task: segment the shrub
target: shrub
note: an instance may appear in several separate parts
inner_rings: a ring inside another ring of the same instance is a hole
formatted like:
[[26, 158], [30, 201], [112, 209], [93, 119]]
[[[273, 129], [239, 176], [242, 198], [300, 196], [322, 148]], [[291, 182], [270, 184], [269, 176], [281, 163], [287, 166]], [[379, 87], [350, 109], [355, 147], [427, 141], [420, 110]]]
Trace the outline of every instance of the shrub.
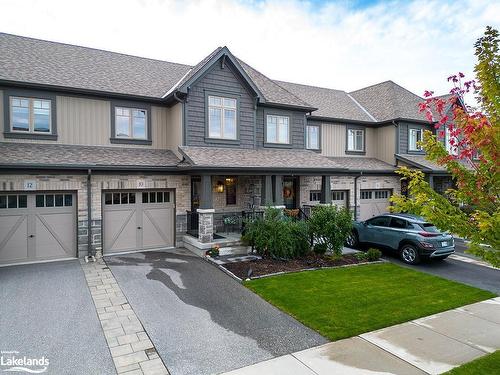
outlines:
[[247, 221], [242, 239], [246, 244], [254, 246], [258, 254], [264, 256], [269, 256], [275, 258], [290, 259], [305, 255], [310, 250], [309, 241], [309, 232], [307, 223], [295, 220], [284, 216], [281, 210], [273, 208], [267, 208], [263, 217]]
[[343, 246], [352, 229], [352, 217], [349, 211], [344, 208], [339, 208], [333, 204], [328, 206], [317, 206], [313, 208], [311, 216], [309, 220], [309, 227], [315, 243], [314, 250], [319, 254], [327, 252], [327, 251], [339, 256], [341, 255]]
[[358, 261], [362, 262], [367, 261], [367, 254], [363, 252], [358, 252], [354, 255]]
[[366, 253], [366, 259], [369, 261], [376, 261], [380, 259], [382, 255], [381, 251], [379, 249], [373, 248], [369, 248]]

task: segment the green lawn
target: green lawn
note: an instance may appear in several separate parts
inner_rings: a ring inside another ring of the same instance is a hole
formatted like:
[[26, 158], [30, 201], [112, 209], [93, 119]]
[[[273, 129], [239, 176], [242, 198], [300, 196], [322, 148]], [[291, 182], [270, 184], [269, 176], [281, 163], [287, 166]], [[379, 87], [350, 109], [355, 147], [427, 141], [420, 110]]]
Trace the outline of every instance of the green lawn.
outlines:
[[331, 340], [336, 340], [415, 319], [496, 296], [492, 293], [392, 264], [375, 264], [362, 266], [301, 272], [247, 281], [245, 285], [271, 303]]
[[500, 374], [500, 350], [493, 353], [479, 358], [471, 362], [465, 364], [450, 371], [445, 374], [449, 375], [475, 375], [479, 374], [484, 375], [493, 375]]

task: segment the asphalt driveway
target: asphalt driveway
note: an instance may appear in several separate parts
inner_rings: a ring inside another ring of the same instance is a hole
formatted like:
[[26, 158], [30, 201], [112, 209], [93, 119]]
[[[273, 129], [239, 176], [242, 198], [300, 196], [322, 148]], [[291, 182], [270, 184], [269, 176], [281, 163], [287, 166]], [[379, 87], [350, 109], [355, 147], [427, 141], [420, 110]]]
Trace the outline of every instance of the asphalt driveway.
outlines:
[[138, 316], [168, 369], [173, 375], [198, 374], [216, 374], [328, 342], [323, 337], [272, 306], [212, 265], [198, 257], [164, 252], [145, 252], [105, 258], [107, 263], [132, 307]]
[[[39, 358], [43, 356], [49, 361], [46, 374], [114, 374], [115, 370], [82, 269], [78, 260], [61, 262], [5, 267], [0, 268], [0, 350], [5, 359], [13, 355], [18, 357]], [[0, 366], [0, 372], [9, 366]]]

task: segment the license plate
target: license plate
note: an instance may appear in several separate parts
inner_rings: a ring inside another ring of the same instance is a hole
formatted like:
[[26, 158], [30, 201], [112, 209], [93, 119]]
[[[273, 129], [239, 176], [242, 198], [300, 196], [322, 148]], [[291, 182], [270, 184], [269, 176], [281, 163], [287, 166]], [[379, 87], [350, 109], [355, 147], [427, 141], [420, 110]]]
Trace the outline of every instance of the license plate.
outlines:
[[447, 241], [443, 241], [442, 243], [441, 241], [441, 246], [444, 247], [448, 246], [448, 242]]

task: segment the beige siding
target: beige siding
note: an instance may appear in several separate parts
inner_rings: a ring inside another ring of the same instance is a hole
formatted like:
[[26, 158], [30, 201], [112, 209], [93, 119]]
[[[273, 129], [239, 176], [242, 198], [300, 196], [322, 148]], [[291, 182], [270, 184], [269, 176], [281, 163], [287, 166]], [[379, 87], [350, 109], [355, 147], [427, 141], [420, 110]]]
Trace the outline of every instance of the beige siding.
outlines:
[[392, 165], [396, 164], [394, 155], [396, 151], [396, 127], [392, 126], [386, 126], [376, 129], [376, 135], [377, 148], [376, 152], [375, 157]]
[[183, 103], [178, 103], [169, 109], [167, 116], [167, 124], [168, 124], [165, 138], [166, 142], [166, 148], [173, 150], [179, 157], [180, 155], [178, 150], [178, 146], [182, 144], [182, 134], [183, 112]]
[[321, 140], [322, 142], [322, 154], [326, 156], [332, 156], [336, 157], [341, 156], [345, 156], [346, 134], [345, 126], [337, 124], [327, 124], [323, 123], [322, 126]]
[[[339, 157], [349, 156], [350, 157], [356, 157], [356, 154], [346, 154], [345, 150], [346, 148], [346, 126], [339, 124], [322, 123], [322, 154], [326, 156]], [[376, 129], [372, 128], [366, 128], [365, 137], [366, 154], [360, 155], [358, 157], [375, 157], [377, 146], [375, 136]]]
[[[124, 147], [124, 145], [110, 143], [111, 119], [111, 105], [109, 100], [104, 100], [65, 96], [57, 96], [56, 101], [58, 139], [54, 143], [67, 144], [113, 146]], [[180, 140], [181, 130], [170, 131], [171, 123], [175, 127], [180, 126], [182, 110], [175, 106], [171, 109], [152, 105], [151, 110], [152, 146], [136, 145], [126, 145], [126, 147], [138, 147], [169, 148], [176, 150]], [[53, 143], [55, 141], [19, 139], [3, 139], [3, 92], [0, 90], [0, 123], [2, 131], [0, 131], [0, 141], [31, 143]]]
[[94, 145], [109, 145], [110, 131], [110, 101], [87, 99], [75, 97], [57, 96], [57, 115], [58, 143], [69, 144]]

